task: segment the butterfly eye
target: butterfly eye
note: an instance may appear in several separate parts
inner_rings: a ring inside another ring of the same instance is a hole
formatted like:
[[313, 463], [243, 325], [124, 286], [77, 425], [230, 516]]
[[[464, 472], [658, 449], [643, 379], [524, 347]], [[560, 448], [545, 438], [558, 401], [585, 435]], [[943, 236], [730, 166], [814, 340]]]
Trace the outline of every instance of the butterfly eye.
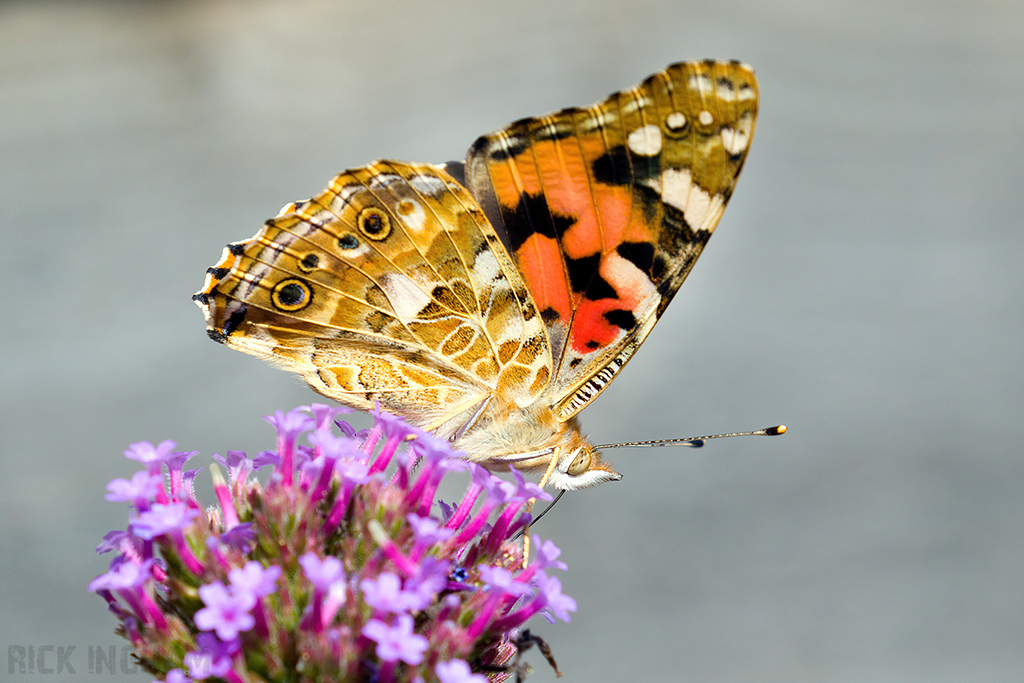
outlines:
[[302, 309], [309, 305], [312, 299], [312, 293], [308, 284], [301, 280], [293, 278], [279, 282], [272, 291], [271, 298], [273, 305], [280, 310], [294, 312]]
[[311, 253], [303, 257], [299, 264], [299, 268], [304, 272], [310, 272], [316, 269], [319, 264], [319, 255]]
[[588, 451], [581, 448], [579, 452], [570, 464], [567, 470], [568, 475], [579, 476], [586, 472], [590, 466], [592, 458], [592, 454]]
[[338, 239], [338, 243], [339, 247], [344, 250], [351, 250], [359, 247], [359, 240], [353, 233], [347, 233]]
[[367, 237], [376, 241], [381, 241], [385, 239], [389, 236], [391, 229], [389, 220], [387, 214], [375, 207], [367, 207], [360, 212], [357, 219], [357, 224], [360, 232]]

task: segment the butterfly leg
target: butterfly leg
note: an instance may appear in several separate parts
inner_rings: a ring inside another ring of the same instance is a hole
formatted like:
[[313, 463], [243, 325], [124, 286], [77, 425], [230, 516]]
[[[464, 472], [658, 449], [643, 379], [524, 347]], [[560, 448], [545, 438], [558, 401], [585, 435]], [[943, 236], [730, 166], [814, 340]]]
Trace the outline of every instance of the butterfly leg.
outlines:
[[[517, 639], [517, 647], [519, 654], [533, 646], [536, 645], [555, 673], [557, 678], [561, 678], [564, 674], [559, 670], [550, 647], [541, 637], [532, 635], [529, 630], [523, 630]], [[517, 681], [521, 680], [517, 676]]]
[[539, 485], [542, 489], [544, 487], [551, 476], [555, 468], [561, 457], [561, 451], [563, 446], [559, 445], [554, 448], [549, 464], [544, 474], [540, 480]]
[[534, 646], [538, 648], [559, 679], [564, 674], [559, 670], [550, 647], [543, 639], [532, 634], [528, 629], [523, 629], [514, 642], [516, 649], [511, 662], [503, 665], [484, 664], [477, 660], [473, 666], [483, 672], [496, 673], [515, 674], [515, 683], [524, 683], [527, 675], [533, 673], [532, 667], [526, 662], [522, 661], [523, 653]]
[[[542, 488], [546, 485], [560, 459], [562, 446], [556, 446], [553, 452], [547, 468], [538, 485]], [[528, 565], [530, 550], [530, 545], [529, 524], [527, 524], [523, 531], [524, 539], [523, 562], [523, 569]], [[531, 498], [527, 506], [527, 512], [532, 515], [533, 507], [537, 499]]]

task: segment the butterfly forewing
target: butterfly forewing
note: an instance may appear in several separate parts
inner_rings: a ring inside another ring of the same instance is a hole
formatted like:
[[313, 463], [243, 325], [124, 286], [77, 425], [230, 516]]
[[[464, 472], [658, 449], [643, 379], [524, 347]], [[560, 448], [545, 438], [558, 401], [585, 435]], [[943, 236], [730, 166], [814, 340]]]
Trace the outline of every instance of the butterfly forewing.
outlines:
[[518, 121], [475, 142], [466, 159], [466, 183], [505, 239], [548, 328], [554, 362], [554, 377], [543, 398], [554, 405], [560, 420], [569, 419], [596, 397], [637, 349], [684, 280], [718, 222], [745, 159], [757, 113], [757, 85], [751, 69], [737, 62], [705, 62], [678, 63], [588, 108], [563, 110], [546, 116]]

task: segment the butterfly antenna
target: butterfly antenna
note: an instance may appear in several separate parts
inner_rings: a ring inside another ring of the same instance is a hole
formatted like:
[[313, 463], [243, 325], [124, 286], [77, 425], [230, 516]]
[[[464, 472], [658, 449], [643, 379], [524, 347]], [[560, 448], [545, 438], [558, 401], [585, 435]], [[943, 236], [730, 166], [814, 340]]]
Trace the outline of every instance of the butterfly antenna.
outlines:
[[559, 500], [565, 494], [566, 490], [562, 488], [557, 495], [545, 508], [537, 517], [531, 520], [529, 525], [514, 535], [512, 540], [516, 540], [524, 534], [527, 529], [541, 519]]
[[706, 440], [742, 436], [774, 436], [784, 434], [787, 430], [785, 425], [770, 427], [752, 431], [718, 434], [674, 439], [628, 442], [598, 445], [596, 449], [601, 449], [625, 447], [648, 448], [679, 445], [697, 448], [702, 447]]

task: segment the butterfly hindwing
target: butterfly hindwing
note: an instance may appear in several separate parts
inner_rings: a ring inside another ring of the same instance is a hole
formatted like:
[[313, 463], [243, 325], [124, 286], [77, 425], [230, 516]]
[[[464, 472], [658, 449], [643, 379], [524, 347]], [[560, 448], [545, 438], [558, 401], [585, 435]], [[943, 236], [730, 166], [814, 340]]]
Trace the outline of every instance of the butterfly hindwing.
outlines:
[[317, 391], [340, 402], [365, 410], [379, 401], [383, 408], [409, 417], [426, 428], [457, 429], [477, 405], [491, 397], [499, 383], [512, 389], [510, 400], [526, 405], [548, 381], [552, 370], [544, 326], [519, 273], [480, 209], [464, 188], [436, 166], [383, 161], [339, 174], [322, 194], [307, 201], [288, 205], [252, 239], [228, 246], [197, 298], [206, 310], [211, 337], [296, 371]]
[[464, 180], [505, 240], [549, 330], [555, 375], [546, 394], [560, 420], [568, 419], [593, 400], [635, 352], [682, 283], [718, 223], [746, 157], [757, 114], [757, 83], [750, 68], [739, 63], [706, 61], [676, 64], [586, 109], [575, 108], [517, 122], [479, 139], [468, 152]]

